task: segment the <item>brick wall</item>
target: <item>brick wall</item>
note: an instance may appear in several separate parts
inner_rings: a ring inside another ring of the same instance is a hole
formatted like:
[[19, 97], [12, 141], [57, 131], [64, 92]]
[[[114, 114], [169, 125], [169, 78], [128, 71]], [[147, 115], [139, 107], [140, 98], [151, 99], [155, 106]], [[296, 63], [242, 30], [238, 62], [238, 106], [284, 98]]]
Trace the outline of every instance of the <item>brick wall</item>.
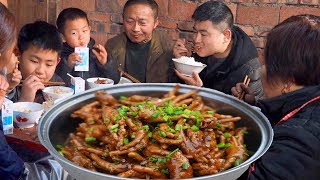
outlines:
[[[252, 39], [255, 45], [260, 52], [264, 48], [266, 34], [272, 27], [290, 16], [299, 14], [308, 13], [314, 14], [320, 16], [320, 0], [225, 0], [235, 16], [235, 23], [243, 29]], [[73, 6], [85, 10], [88, 14], [92, 29], [92, 36], [100, 43], [104, 43], [108, 39], [122, 32], [122, 8], [126, 0], [60, 0], [58, 11], [64, 8]], [[193, 24], [191, 20], [191, 16], [195, 8], [200, 4], [209, 0], [156, 0], [160, 7], [160, 24], [158, 29], [165, 31], [172, 36], [174, 40], [180, 37], [184, 37], [191, 41], [192, 37], [191, 32]]]

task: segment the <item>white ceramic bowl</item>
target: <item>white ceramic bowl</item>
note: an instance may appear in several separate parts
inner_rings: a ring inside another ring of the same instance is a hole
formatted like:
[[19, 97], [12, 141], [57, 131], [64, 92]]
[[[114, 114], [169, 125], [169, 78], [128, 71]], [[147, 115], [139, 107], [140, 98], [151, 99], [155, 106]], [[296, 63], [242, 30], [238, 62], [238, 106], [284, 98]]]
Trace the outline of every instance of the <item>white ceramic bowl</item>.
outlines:
[[[99, 77], [95, 77], [93, 78], [89, 78], [86, 80], [88, 85], [89, 90], [90, 89], [100, 87], [104, 87], [109, 86], [114, 84], [114, 81], [112, 79]], [[100, 84], [96, 81], [99, 79], [100, 81], [104, 81], [106, 83], [100, 83]]]
[[46, 101], [50, 101], [54, 102], [56, 99], [65, 98], [73, 95], [74, 94], [74, 90], [73, 89], [69, 87], [59, 86], [49, 86], [51, 87], [46, 87], [46, 88], [41, 91], [43, 91], [43, 95]]
[[188, 76], [192, 76], [193, 71], [197, 72], [198, 73], [199, 73], [208, 65], [200, 63], [196, 65], [192, 65], [184, 63], [183, 63], [177, 59], [172, 59], [174, 63], [175, 67], [178, 71], [184, 75]]
[[34, 126], [38, 121], [42, 114], [44, 110], [43, 106], [41, 104], [32, 102], [17, 102], [13, 104], [14, 112], [13, 110], [14, 121], [19, 128], [30, 128]]
[[123, 84], [130, 83], [134, 83], [132, 81], [127, 78], [123, 77], [121, 77], [119, 83], [117, 84]]

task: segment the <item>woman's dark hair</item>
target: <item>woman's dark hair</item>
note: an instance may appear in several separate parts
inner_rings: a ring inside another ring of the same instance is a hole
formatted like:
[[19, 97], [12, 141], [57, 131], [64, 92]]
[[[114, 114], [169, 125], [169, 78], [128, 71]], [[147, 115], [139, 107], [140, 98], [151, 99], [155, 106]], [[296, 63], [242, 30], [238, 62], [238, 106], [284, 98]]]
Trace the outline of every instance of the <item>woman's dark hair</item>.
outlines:
[[37, 47], [41, 49], [55, 51], [59, 53], [61, 53], [60, 52], [62, 48], [62, 39], [56, 27], [55, 26], [44, 21], [36, 21], [36, 22], [24, 25], [20, 31], [18, 38], [18, 47], [21, 54], [31, 46], [33, 46]]
[[225, 3], [218, 1], [208, 1], [197, 7], [192, 16], [192, 18], [196, 21], [207, 21], [207, 20], [211, 21], [214, 25], [218, 25], [223, 22], [227, 24], [228, 28], [232, 29], [234, 22], [234, 18], [232, 13], [230, 9]]
[[72, 21], [78, 19], [82, 19], [80, 18], [86, 19], [86, 20], [89, 25], [89, 21], [87, 15], [83, 10], [76, 8], [67, 8], [63, 10], [62, 10], [58, 16], [56, 23], [56, 24], [58, 28], [59, 32], [63, 34], [64, 33], [66, 21], [70, 20]]
[[133, 5], [140, 4], [149, 6], [152, 10], [154, 14], [154, 16], [155, 20], [158, 16], [158, 3], [157, 5], [156, 1], [152, 0], [128, 0], [125, 4], [123, 10], [123, 16], [124, 16], [126, 11], [129, 7]]
[[7, 49], [11, 47], [14, 42], [15, 44], [16, 36], [16, 26], [15, 22], [14, 17], [5, 6], [1, 3], [0, 4], [0, 53], [4, 53]]
[[267, 42], [265, 48], [265, 61], [267, 76], [267, 81], [271, 83], [275, 83], [279, 80], [285, 82], [292, 82], [298, 85], [305, 86], [318, 85], [320, 81], [320, 17], [318, 16], [304, 14], [306, 15], [301, 15], [293, 16], [287, 19], [273, 28], [267, 37]]

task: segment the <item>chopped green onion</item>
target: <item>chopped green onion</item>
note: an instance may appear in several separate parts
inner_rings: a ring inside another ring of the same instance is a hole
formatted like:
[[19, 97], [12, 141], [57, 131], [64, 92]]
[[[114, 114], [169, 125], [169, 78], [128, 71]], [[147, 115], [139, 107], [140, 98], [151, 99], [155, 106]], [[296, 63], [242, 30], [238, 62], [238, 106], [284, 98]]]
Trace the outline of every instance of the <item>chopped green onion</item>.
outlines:
[[121, 101], [122, 100], [126, 100], [128, 98], [124, 96], [120, 96]]
[[150, 166], [150, 168], [156, 169], [160, 169], [159, 168], [158, 166]]
[[85, 140], [87, 142], [95, 142], [96, 140], [96, 138], [92, 137], [86, 137]]
[[115, 121], [119, 121], [121, 118], [121, 116], [120, 115], [116, 115], [114, 118]]
[[92, 127], [88, 129], [91, 133], [93, 131], [93, 127]]
[[109, 118], [105, 118], [104, 121], [104, 122], [109, 123], [110, 121], [110, 119]]
[[220, 149], [225, 147], [225, 143], [223, 142], [220, 143], [216, 145], [218, 146], [216, 147], [220, 148]]
[[162, 168], [161, 173], [165, 174], [169, 174], [169, 173], [168, 169], [163, 169]]
[[195, 132], [199, 130], [199, 127], [198, 127], [194, 125], [191, 127], [191, 130], [195, 131]]
[[190, 128], [190, 126], [183, 126], [183, 130]]
[[188, 119], [190, 117], [188, 115], [184, 114], [180, 115], [184, 118]]
[[206, 111], [206, 114], [210, 114], [210, 115], [214, 114], [214, 111]]
[[249, 154], [246, 152], [243, 154], [249, 157]]
[[159, 129], [158, 134], [162, 137], [166, 137], [166, 133], [160, 130]]
[[168, 126], [165, 128], [171, 133], [175, 133], [175, 130], [171, 128]]
[[176, 131], [180, 131], [182, 127], [180, 124], [176, 124], [175, 129]]
[[63, 146], [59, 144], [57, 146], [56, 144], [56, 149], [60, 150], [61, 148], [62, 150]]
[[181, 107], [185, 109], [186, 108], [189, 106], [185, 104], [182, 104]]
[[188, 169], [188, 165], [189, 166], [187, 163], [183, 163], [182, 167], [184, 170]]
[[173, 125], [174, 122], [170, 120], [168, 121], [167, 122], [168, 125]]
[[243, 147], [246, 147], [246, 144], [243, 144]]
[[138, 114], [138, 112], [137, 111], [133, 111], [131, 112], [132, 116], [137, 116]]
[[239, 166], [242, 162], [242, 160], [240, 159], [238, 159], [234, 162], [234, 166]]
[[149, 131], [149, 126], [148, 125], [144, 125], [143, 127], [142, 125], [142, 129], [146, 129], [144, 130]]
[[166, 162], [166, 158], [158, 158], [157, 161], [157, 163], [160, 163], [165, 164]]
[[191, 110], [187, 109], [185, 109], [184, 112], [184, 114], [189, 115], [191, 114]]
[[227, 148], [231, 146], [231, 143], [226, 143], [224, 147]]
[[178, 110], [174, 112], [175, 115], [179, 115], [183, 113], [183, 111], [182, 110]]
[[124, 137], [123, 142], [125, 145], [129, 144], [129, 141], [126, 137], [125, 139]]
[[159, 116], [160, 112], [157, 111], [152, 114], [152, 118], [157, 118]]
[[176, 149], [168, 154], [167, 156], [166, 154], [166, 158], [172, 158], [173, 155], [178, 151], [179, 151], [179, 148]]
[[111, 130], [115, 133], [119, 132], [118, 131], [118, 128], [116, 128]]
[[153, 133], [152, 132], [148, 132], [148, 136], [150, 139], [153, 135]]
[[250, 133], [247, 131], [243, 131], [243, 134], [248, 135]]
[[196, 126], [198, 126], [199, 127], [201, 123], [202, 120], [198, 118], [196, 120]]
[[150, 159], [147, 159], [151, 162], [157, 162], [158, 160], [158, 158], [156, 157], [152, 157], [154, 156], [148, 158]]
[[174, 111], [173, 107], [167, 107], [165, 110], [165, 112], [169, 115], [173, 115]]
[[144, 109], [142, 105], [138, 105], [139, 110], [142, 112], [144, 112]]
[[165, 115], [164, 117], [163, 115], [163, 119], [167, 122], [169, 120], [169, 116]]
[[108, 154], [110, 151], [107, 149], [105, 149], [104, 152]]
[[216, 123], [216, 127], [219, 128], [221, 128], [222, 127], [220, 123]]
[[110, 128], [111, 130], [115, 129], [119, 127], [119, 124], [114, 124], [116, 125], [111, 125]]
[[231, 136], [231, 134], [227, 132], [222, 135], [226, 138], [232, 137]]
[[131, 136], [131, 140], [132, 139], [136, 138], [136, 134], [134, 132]]
[[64, 155], [62, 151], [59, 151], [59, 153], [61, 156], [65, 156]]

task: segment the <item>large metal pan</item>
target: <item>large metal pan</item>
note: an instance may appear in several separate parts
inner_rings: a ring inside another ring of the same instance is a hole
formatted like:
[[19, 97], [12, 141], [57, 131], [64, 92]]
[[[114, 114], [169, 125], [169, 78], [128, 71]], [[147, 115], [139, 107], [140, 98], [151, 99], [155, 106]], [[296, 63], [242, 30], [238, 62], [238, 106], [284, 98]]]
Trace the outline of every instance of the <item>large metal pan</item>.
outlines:
[[[245, 140], [248, 150], [255, 152], [248, 160], [238, 166], [217, 174], [199, 177], [192, 179], [222, 179], [231, 180], [237, 178], [246, 171], [250, 164], [263, 155], [267, 150], [271, 144], [273, 137], [273, 131], [268, 120], [260, 111], [245, 103], [233, 97], [211, 89], [194, 87], [194, 86], [181, 85], [179, 92], [184, 93], [194, 89], [199, 89], [199, 94], [204, 99], [205, 103], [214, 108], [221, 113], [225, 112], [225, 113], [233, 115], [240, 116], [244, 119], [236, 123], [236, 125], [248, 127], [249, 135]], [[62, 166], [73, 177], [77, 179], [93, 179], [97, 180], [108, 179], [127, 179], [111, 175], [91, 171], [76, 165], [60, 155], [55, 148], [57, 144], [64, 144], [70, 132], [74, 132], [79, 122], [70, 118], [70, 114], [84, 105], [92, 101], [93, 101], [95, 90], [90, 90], [78, 95], [73, 96], [64, 100], [47, 111], [41, 119], [40, 119], [38, 127], [38, 136], [42, 144], [47, 148], [49, 152]], [[176, 84], [149, 84], [126, 84], [113, 86], [105, 88], [101, 88], [101, 90], [105, 90], [110, 94], [117, 98], [122, 95], [128, 96], [136, 94], [144, 95], [157, 96], [159, 97], [173, 88]]]

